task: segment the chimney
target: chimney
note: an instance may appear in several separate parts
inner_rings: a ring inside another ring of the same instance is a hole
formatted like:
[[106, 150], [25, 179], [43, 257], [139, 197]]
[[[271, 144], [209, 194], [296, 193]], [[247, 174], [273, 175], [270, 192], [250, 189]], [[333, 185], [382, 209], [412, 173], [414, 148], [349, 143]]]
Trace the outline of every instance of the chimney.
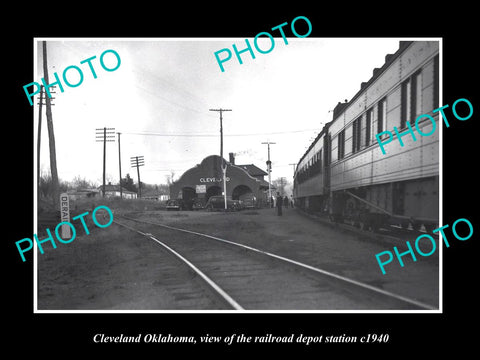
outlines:
[[234, 153], [230, 152], [229, 155], [229, 162], [233, 165], [235, 165], [235, 158]]
[[338, 102], [338, 103], [335, 107], [333, 111], [333, 119], [335, 119], [345, 108], [348, 104], [348, 102], [346, 98], [344, 103]]

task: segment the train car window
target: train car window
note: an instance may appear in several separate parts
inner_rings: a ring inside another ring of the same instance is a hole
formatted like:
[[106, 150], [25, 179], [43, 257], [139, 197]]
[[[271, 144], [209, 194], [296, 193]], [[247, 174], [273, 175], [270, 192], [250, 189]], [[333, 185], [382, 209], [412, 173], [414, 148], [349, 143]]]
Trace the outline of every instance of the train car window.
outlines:
[[413, 125], [418, 115], [422, 115], [422, 73], [418, 72], [412, 76], [412, 110], [411, 108], [412, 113], [410, 121]]
[[344, 129], [340, 131], [338, 135], [338, 159], [342, 159], [344, 158], [345, 150], [345, 129]]
[[420, 70], [413, 75], [402, 83], [401, 94], [401, 100], [402, 104], [401, 111], [402, 114], [400, 122], [400, 129], [406, 128], [406, 123], [408, 122], [412, 124], [415, 122], [416, 117], [422, 113], [422, 75]]
[[357, 135], [356, 137], [357, 131], [356, 132], [357, 126], [357, 120], [354, 120], [352, 124], [352, 153], [355, 153], [357, 146]]
[[323, 173], [322, 168], [322, 151], [321, 149], [318, 153], [318, 164], [320, 174], [322, 171]]
[[367, 111], [366, 123], [365, 134], [365, 147], [367, 147], [370, 145], [371, 129], [371, 124], [373, 116], [373, 108], [371, 108], [371, 109]]
[[386, 127], [386, 98], [383, 98], [378, 104], [378, 112], [377, 129], [377, 133], [379, 133], [383, 132]]
[[436, 109], [439, 107], [439, 55], [436, 55], [434, 59], [434, 70], [433, 79], [434, 83], [433, 104], [433, 108]]
[[402, 129], [406, 127], [406, 123], [411, 121], [411, 78], [406, 79], [402, 84], [401, 91], [401, 110], [400, 129]]
[[357, 119], [357, 151], [360, 150], [362, 141], [361, 140], [361, 135], [362, 123], [362, 119], [361, 117]]
[[353, 129], [352, 136], [352, 153], [354, 153], [360, 150], [361, 146], [361, 117], [360, 117], [355, 120], [354, 121], [352, 125]]

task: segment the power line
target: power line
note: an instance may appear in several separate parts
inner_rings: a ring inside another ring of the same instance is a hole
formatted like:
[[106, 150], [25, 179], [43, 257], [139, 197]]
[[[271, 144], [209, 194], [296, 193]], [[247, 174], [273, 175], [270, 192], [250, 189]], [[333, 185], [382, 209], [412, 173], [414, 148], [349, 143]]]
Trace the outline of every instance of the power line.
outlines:
[[[201, 104], [200, 108], [207, 104], [205, 100], [192, 93], [184, 88], [178, 86], [177, 82], [174, 84], [168, 81], [163, 77], [158, 76], [156, 72], [146, 71], [139, 71], [134, 68], [133, 73], [142, 78], [142, 81], [134, 84], [135, 87], [141, 90], [148, 92], [148, 94], [157, 98], [159, 97], [158, 92], [154, 93], [142, 86], [139, 86], [139, 84], [150, 83], [152, 88], [160, 88], [161, 92], [171, 94], [177, 94], [183, 99], [186, 97], [188, 97], [199, 104]], [[204, 113], [200, 111], [186, 106], [160, 96], [161, 99], [174, 105], [187, 110], [199, 113]], [[207, 115], [210, 116], [214, 115]]]
[[[170, 137], [217, 137], [219, 134], [197, 133], [167, 133], [145, 132], [122, 132], [122, 134], [137, 135], [151, 136]], [[316, 131], [318, 129], [307, 129], [303, 130], [299, 130], [279, 132], [259, 133], [232, 134], [227, 134], [222, 136], [228, 137], [232, 137], [255, 136], [261, 136], [276, 135], [297, 133], [304, 132]]]
[[[205, 116], [212, 117], [214, 116], [199, 110], [191, 108], [172, 100], [168, 99], [165, 97], [159, 94], [159, 92], [155, 92], [155, 93], [150, 90], [149, 90], [144, 87], [137, 84], [135, 84], [134, 87], [140, 90], [154, 98], [156, 100], [161, 100], [182, 109], [201, 114]], [[156, 106], [158, 105], [153, 105]]]
[[184, 169], [146, 169], [145, 171], [149, 172], [150, 171], [162, 172], [179, 171], [187, 171]]

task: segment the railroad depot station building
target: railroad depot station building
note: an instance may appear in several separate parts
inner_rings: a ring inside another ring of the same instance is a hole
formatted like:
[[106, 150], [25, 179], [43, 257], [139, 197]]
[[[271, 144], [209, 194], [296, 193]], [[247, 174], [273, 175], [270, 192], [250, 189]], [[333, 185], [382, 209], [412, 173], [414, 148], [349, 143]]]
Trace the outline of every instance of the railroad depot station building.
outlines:
[[[203, 159], [201, 163], [186, 171], [178, 180], [171, 184], [170, 189], [170, 199], [182, 199], [186, 202], [189, 202], [196, 198], [206, 202], [211, 196], [218, 195], [223, 195], [223, 181], [222, 158], [217, 155], [211, 155]], [[259, 206], [265, 205], [267, 201], [269, 185], [263, 178], [267, 173], [253, 164], [245, 165], [235, 165], [234, 153], [229, 153], [229, 162], [223, 161], [227, 164], [226, 175], [226, 190], [227, 196], [235, 200], [254, 195]]]

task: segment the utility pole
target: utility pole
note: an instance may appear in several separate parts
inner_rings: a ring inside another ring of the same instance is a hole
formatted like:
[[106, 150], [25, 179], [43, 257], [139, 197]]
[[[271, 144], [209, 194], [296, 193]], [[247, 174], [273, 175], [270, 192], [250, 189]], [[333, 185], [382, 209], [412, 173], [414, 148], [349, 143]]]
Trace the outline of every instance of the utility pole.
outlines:
[[[41, 85], [40, 88], [40, 95], [39, 102], [37, 103], [39, 106], [38, 132], [37, 137], [37, 193], [37, 200], [40, 199], [40, 168], [41, 160], [40, 162], [41, 157], [40, 153], [41, 151], [41, 147], [42, 113], [42, 109], [43, 105], [47, 105], [46, 104], [46, 100], [44, 104], [44, 101], [43, 96], [45, 92], [43, 85]], [[50, 91], [51, 95], [56, 93], [54, 91]], [[53, 102], [50, 106], [54, 106]], [[52, 100], [56, 99], [52, 97], [51, 100]], [[53, 89], [56, 86], [52, 86]]]
[[216, 111], [220, 113], [220, 155], [222, 163], [223, 181], [224, 202], [224, 206], [225, 212], [227, 209], [227, 202], [226, 181], [226, 173], [227, 165], [223, 157], [223, 122], [222, 113], [225, 111], [233, 111], [230, 109], [223, 109], [219, 108], [221, 109], [209, 109], [209, 111]]
[[295, 172], [296, 166], [298, 164], [294, 163], [291, 163], [288, 165], [292, 165], [293, 167], [293, 173], [295, 176]]
[[284, 177], [280, 177], [279, 181], [280, 179], [281, 195], [284, 196], [285, 194], [285, 188], [284, 190], [286, 183], [286, 178]]
[[144, 157], [142, 156], [134, 156], [136, 157], [131, 157], [131, 167], [135, 167], [137, 168], [138, 186], [138, 198], [141, 198], [141, 185], [139, 168], [140, 166], [144, 166]]
[[120, 199], [123, 199], [122, 185], [121, 180], [122, 182], [121, 164], [121, 156], [120, 137], [121, 133], [119, 132], [117, 132], [118, 136], [118, 143], [119, 161], [119, 179], [120, 195]]
[[268, 204], [269, 202], [271, 207], [271, 201], [272, 197], [271, 192], [271, 169], [270, 150], [270, 146], [271, 144], [275, 144], [277, 143], [266, 141], [268, 142], [262, 142], [262, 144], [267, 144], [268, 148], [268, 159], [266, 163], [267, 165], [268, 176], [269, 190], [269, 195]]
[[38, 130], [37, 139], [37, 202], [40, 198], [40, 161], [41, 139], [41, 131], [42, 117], [43, 95], [43, 85], [41, 85], [40, 89], [39, 110]]
[[[298, 164], [294, 163], [289, 163], [291, 164], [288, 164], [293, 166], [293, 183], [295, 183], [295, 175], [296, 165]], [[292, 189], [292, 195], [295, 195], [293, 194], [295, 187], [295, 186], [293, 186]]]
[[[51, 100], [49, 96], [46, 96], [46, 109], [47, 125], [49, 138], [50, 160], [50, 165], [52, 181], [53, 195], [53, 203], [56, 209], [58, 208], [59, 184], [57, 168], [56, 159], [55, 137], [54, 134], [53, 121], [51, 109]], [[46, 84], [49, 84], [48, 74], [47, 57], [47, 46], [46, 41], [43, 41], [43, 61], [44, 79]]]
[[102, 197], [105, 197], [105, 187], [106, 165], [106, 143], [109, 142], [114, 142], [115, 135], [114, 134], [114, 128], [108, 128], [104, 127], [103, 129], [101, 128], [97, 128], [96, 131], [96, 142], [103, 142], [104, 144], [103, 161], [103, 178], [102, 193]]

